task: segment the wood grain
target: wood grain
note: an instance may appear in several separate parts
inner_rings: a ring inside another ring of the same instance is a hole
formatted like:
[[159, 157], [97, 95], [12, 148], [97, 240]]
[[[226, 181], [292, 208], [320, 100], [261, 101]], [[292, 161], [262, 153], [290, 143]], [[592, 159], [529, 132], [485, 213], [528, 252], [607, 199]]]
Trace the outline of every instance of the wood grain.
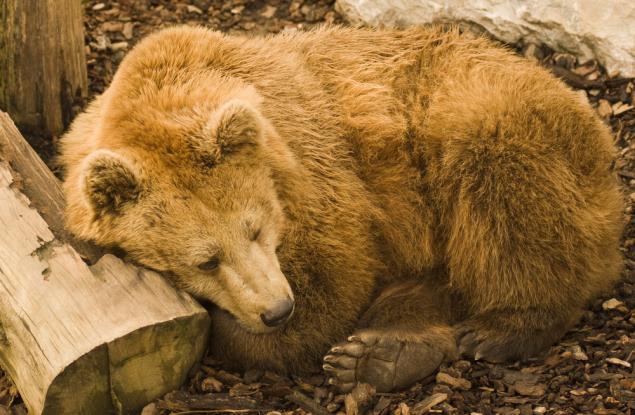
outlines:
[[85, 57], [81, 0], [3, 0], [0, 5], [0, 75], [0, 109], [9, 112], [21, 129], [50, 136], [60, 135], [72, 120], [75, 110], [87, 96], [87, 75]]
[[8, 162], [16, 175], [16, 179], [21, 191], [28, 197], [32, 205], [41, 215], [55, 235], [61, 240], [68, 242], [79, 252], [82, 257], [93, 263], [103, 255], [103, 250], [87, 242], [76, 240], [65, 227], [63, 213], [65, 204], [64, 195], [59, 181], [22, 136], [8, 114], [0, 111], [0, 158]]

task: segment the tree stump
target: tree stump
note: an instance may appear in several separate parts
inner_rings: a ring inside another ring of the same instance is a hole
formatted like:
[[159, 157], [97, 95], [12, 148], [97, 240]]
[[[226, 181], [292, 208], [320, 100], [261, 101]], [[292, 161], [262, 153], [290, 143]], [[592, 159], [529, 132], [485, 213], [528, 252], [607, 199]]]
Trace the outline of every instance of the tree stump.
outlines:
[[[130, 265], [111, 255], [102, 256], [93, 266], [87, 265], [70, 242], [75, 243], [63, 230], [61, 219], [63, 201], [58, 181], [28, 146], [6, 114], [0, 113], [0, 252], [0, 362], [16, 385], [31, 414], [89, 414], [130, 413], [138, 410], [148, 402], [180, 386], [191, 368], [201, 357], [207, 343], [210, 321], [207, 312], [186, 294], [176, 290], [156, 273]], [[97, 257], [98, 250], [78, 244], [85, 257]]]
[[50, 137], [60, 135], [73, 118], [74, 111], [80, 107], [87, 94], [87, 77], [84, 44], [81, 0], [1, 0], [0, 6], [0, 109], [8, 112], [22, 130]]

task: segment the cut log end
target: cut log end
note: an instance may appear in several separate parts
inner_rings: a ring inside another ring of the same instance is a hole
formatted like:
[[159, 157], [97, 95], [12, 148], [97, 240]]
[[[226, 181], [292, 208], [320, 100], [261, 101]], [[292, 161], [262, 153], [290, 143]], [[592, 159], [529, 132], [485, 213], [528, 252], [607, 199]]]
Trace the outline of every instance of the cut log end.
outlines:
[[[209, 321], [207, 315], [201, 314], [196, 316], [180, 318], [151, 326], [141, 328], [106, 345], [99, 346], [72, 363], [53, 380], [46, 393], [44, 409], [41, 413], [54, 415], [63, 413], [76, 414], [87, 413], [85, 408], [90, 408], [90, 413], [98, 414], [115, 413], [125, 414], [138, 412], [150, 401], [180, 387], [190, 370], [204, 351], [209, 327]], [[200, 333], [193, 339], [191, 333]]]

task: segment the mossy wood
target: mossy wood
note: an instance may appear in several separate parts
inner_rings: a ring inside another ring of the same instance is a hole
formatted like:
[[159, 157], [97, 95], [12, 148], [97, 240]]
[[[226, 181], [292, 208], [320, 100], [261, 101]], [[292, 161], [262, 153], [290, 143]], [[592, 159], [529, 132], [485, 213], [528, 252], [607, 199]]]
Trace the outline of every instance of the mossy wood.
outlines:
[[1, 0], [0, 8], [0, 110], [7, 111], [22, 130], [49, 136], [59, 135], [71, 121], [73, 114], [87, 95], [87, 75], [85, 57], [81, 0]]
[[[92, 267], [86, 264], [74, 246], [75, 242], [60, 230], [63, 201], [59, 183], [24, 140], [6, 114], [0, 113], [0, 245], [0, 364], [12, 377], [31, 414], [89, 414], [132, 413], [151, 400], [180, 386], [190, 369], [203, 353], [209, 330], [209, 317], [206, 311], [186, 294], [177, 291], [156, 273], [130, 265], [111, 255], [104, 255]], [[91, 257], [98, 251], [76, 244], [77, 249], [85, 251], [84, 257]]]

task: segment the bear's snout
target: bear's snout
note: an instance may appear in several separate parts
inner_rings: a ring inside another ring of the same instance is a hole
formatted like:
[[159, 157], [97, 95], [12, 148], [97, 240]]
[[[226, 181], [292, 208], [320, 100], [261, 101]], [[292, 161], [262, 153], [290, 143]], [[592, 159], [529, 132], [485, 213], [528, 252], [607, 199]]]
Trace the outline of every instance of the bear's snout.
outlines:
[[276, 327], [286, 322], [291, 316], [293, 314], [295, 303], [290, 297], [286, 299], [278, 302], [270, 309], [265, 312], [260, 314], [260, 318], [265, 325], [269, 327]]

